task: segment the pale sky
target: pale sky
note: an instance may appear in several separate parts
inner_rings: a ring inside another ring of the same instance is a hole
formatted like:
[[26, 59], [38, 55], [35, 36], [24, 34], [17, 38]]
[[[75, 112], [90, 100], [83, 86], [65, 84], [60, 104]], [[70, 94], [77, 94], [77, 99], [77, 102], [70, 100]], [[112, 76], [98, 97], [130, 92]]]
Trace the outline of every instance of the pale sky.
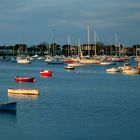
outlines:
[[7, 45], [19, 43], [23, 42], [30, 45], [38, 44], [42, 42], [53, 43], [53, 33], [55, 36], [55, 42], [61, 45], [68, 44], [68, 35], [70, 36], [70, 40], [72, 44], [77, 44], [80, 37], [81, 43], [87, 43], [87, 25], [91, 26], [90, 27], [90, 43], [94, 43], [94, 30], [96, 31], [98, 40], [106, 44], [115, 44], [115, 34], [117, 34], [117, 42], [126, 46], [131, 46], [140, 43], [140, 0], [0, 0], [0, 45], [6, 44]]

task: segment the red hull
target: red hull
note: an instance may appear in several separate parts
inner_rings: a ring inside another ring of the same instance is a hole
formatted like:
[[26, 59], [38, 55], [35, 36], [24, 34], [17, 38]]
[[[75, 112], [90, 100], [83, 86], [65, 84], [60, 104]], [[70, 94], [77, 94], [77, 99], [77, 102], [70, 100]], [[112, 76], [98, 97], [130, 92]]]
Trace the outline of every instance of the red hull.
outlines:
[[74, 61], [70, 59], [66, 60], [63, 61], [66, 63], [73, 63]]
[[36, 82], [36, 79], [33, 77], [17, 77], [15, 78], [16, 82]]
[[41, 73], [40, 71], [40, 76], [47, 77], [48, 77], [52, 76], [52, 72], [51, 71], [47, 71], [46, 73], [46, 71], [42, 71]]

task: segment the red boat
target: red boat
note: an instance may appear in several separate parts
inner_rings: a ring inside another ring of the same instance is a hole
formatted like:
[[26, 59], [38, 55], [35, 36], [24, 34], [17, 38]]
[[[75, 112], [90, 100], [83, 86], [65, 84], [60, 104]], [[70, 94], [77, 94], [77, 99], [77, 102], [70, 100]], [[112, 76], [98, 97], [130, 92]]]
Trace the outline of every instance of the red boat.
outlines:
[[33, 77], [22, 77], [16, 76], [15, 78], [16, 82], [36, 82], [36, 79]]
[[67, 63], [73, 63], [75, 61], [70, 59], [65, 59], [64, 62]]
[[47, 77], [48, 77], [52, 76], [52, 71], [44, 70], [43, 70], [40, 72], [40, 76]]

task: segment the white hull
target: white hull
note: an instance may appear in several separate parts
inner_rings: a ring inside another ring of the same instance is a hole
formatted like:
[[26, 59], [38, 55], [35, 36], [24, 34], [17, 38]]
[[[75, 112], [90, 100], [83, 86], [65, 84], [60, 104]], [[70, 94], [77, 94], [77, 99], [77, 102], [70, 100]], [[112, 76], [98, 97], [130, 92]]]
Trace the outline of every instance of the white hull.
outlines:
[[32, 63], [30, 62], [32, 61], [27, 58], [17, 58], [17, 63], [22, 64], [27, 64]]
[[110, 68], [105, 70], [107, 71], [105, 72], [112, 72], [110, 73], [120, 72], [120, 69], [118, 68]]
[[132, 69], [128, 70], [124, 70], [123, 73], [126, 74], [133, 74], [131, 75], [136, 74], [140, 74], [140, 70], [138, 69]]

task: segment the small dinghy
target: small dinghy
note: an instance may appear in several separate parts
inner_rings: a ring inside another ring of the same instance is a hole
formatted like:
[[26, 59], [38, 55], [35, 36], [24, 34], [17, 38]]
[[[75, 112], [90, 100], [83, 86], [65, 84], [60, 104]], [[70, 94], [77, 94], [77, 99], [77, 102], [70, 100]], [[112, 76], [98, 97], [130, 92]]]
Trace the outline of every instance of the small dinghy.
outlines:
[[16, 111], [16, 106], [17, 102], [2, 102], [4, 103], [0, 103], [0, 111]]

